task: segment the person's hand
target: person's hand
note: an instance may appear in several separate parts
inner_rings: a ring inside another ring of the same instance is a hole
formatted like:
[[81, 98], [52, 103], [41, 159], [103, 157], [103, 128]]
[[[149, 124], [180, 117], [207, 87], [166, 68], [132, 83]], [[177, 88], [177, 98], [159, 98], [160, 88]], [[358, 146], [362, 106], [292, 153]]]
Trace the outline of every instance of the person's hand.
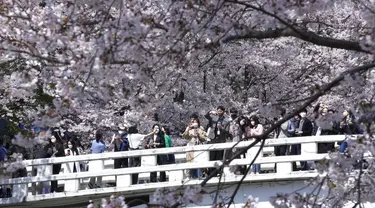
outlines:
[[304, 132], [302, 131], [297, 131], [294, 133], [298, 134], [302, 134]]

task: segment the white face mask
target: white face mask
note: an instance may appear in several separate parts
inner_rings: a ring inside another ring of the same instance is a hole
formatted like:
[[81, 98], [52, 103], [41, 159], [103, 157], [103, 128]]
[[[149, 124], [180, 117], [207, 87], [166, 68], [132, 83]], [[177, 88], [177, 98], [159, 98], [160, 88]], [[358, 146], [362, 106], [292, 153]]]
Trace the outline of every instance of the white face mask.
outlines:
[[300, 115], [302, 118], [306, 117], [306, 113], [305, 112], [301, 112]]
[[192, 126], [193, 128], [197, 128], [198, 127], [198, 123], [193, 123]]
[[254, 126], [255, 126], [256, 122], [255, 124], [255, 121], [251, 121], [251, 125]]
[[69, 147], [67, 148], [72, 149], [73, 145], [72, 146], [71, 144], [67, 146]]
[[51, 138], [51, 142], [54, 143], [56, 142], [56, 139], [53, 135]]
[[119, 134], [123, 134], [125, 132], [121, 130], [120, 129]]
[[242, 119], [240, 122], [240, 125], [244, 125], [245, 123], [244, 119], [243, 121]]

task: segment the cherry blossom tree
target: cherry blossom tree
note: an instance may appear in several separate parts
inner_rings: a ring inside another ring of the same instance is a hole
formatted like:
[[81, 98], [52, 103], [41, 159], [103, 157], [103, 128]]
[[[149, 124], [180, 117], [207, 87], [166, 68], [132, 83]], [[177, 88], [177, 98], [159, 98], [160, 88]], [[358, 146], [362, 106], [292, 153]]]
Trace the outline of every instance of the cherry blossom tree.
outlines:
[[[357, 108], [356, 116], [360, 118], [373, 112], [374, 82], [373, 71], [374, 41], [374, 9], [371, 1], [361, 0], [338, 1], [318, 0], [294, 1], [246, 1], [230, 0], [150, 1], [146, 0], [132, 1], [111, 0], [61, 1], [46, 0], [42, 1], [5, 0], [0, 3], [0, 37], [1, 65], [0, 102], [7, 119], [79, 132], [92, 132], [99, 127], [113, 128], [119, 123], [140, 123], [145, 132], [157, 113], [159, 122], [173, 124], [182, 129], [189, 114], [196, 111], [201, 114], [218, 105], [233, 106], [245, 113], [256, 111], [272, 119], [275, 107], [295, 108], [279, 124], [290, 118], [301, 110], [318, 102], [323, 102], [339, 110], [349, 107]], [[349, 153], [353, 156], [346, 160], [340, 154], [333, 154], [331, 159], [318, 169], [329, 174], [315, 182], [332, 188], [333, 197], [323, 201], [320, 205], [330, 207], [339, 199], [343, 203], [353, 200], [358, 202], [371, 201], [372, 173], [361, 170], [357, 173], [349, 167], [363, 157], [364, 152], [373, 152], [372, 137], [372, 118], [362, 119], [366, 133], [364, 137], [353, 141]], [[283, 207], [292, 204], [308, 207], [320, 201], [309, 195], [309, 199], [286, 194], [272, 200], [274, 204]], [[266, 139], [277, 125], [273, 125], [248, 148]], [[349, 186], [337, 187], [342, 181], [351, 181]], [[188, 200], [175, 201], [175, 205], [192, 202]], [[333, 176], [341, 171], [354, 175]], [[253, 204], [253, 199], [249, 199], [249, 204]], [[299, 204], [307, 200], [308, 204]], [[336, 167], [339, 162], [343, 167]]]

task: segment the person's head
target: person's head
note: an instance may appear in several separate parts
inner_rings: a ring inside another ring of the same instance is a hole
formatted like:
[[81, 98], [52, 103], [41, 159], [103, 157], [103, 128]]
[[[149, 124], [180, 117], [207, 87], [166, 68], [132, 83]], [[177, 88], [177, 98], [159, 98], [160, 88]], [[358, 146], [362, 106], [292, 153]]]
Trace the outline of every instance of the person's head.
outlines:
[[55, 136], [53, 134], [50, 139], [50, 140], [53, 144], [57, 142], [57, 140]]
[[74, 148], [73, 147], [73, 143], [70, 141], [67, 142], [67, 147], [70, 149]]
[[102, 141], [103, 137], [103, 136], [102, 132], [98, 131], [97, 131], [95, 135], [95, 138], [97, 142]]
[[128, 133], [129, 134], [134, 134], [138, 133], [138, 130], [136, 126], [131, 126], [130, 128], [129, 126]]
[[327, 115], [328, 111], [328, 109], [326, 108], [324, 108], [322, 109], [320, 114], [323, 116]]
[[307, 114], [307, 110], [305, 109], [303, 109], [299, 114], [301, 118], [305, 118]]
[[119, 134], [122, 134], [126, 133], [126, 129], [127, 130], [125, 126], [121, 124], [118, 126], [118, 130]]
[[238, 111], [236, 109], [232, 108], [230, 111], [232, 120], [236, 119], [238, 116]]
[[115, 133], [115, 138], [117, 139], [121, 138], [121, 134], [119, 133]]
[[250, 117], [250, 123], [252, 127], [254, 127], [258, 125], [259, 123], [259, 118], [256, 116], [254, 115]]
[[238, 119], [238, 123], [241, 127], [244, 126], [248, 125], [248, 118], [244, 116], [242, 116]]
[[166, 135], [170, 135], [170, 130], [167, 126], [163, 126], [162, 128], [162, 132]]
[[155, 134], [159, 134], [161, 131], [160, 126], [158, 124], [154, 124], [152, 127], [152, 129], [154, 133]]
[[216, 111], [218, 116], [223, 116], [225, 112], [225, 108], [223, 106], [219, 106], [219, 108], [218, 106]]
[[198, 118], [191, 118], [191, 119], [190, 123], [191, 127], [195, 128], [199, 128], [200, 126], [200, 122]]

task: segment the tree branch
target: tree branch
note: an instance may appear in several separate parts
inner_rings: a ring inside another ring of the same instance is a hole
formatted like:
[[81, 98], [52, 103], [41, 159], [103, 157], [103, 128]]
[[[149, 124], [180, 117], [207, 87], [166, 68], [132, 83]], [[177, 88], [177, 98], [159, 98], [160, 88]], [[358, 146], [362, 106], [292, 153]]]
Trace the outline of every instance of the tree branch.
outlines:
[[255, 161], [258, 157], [260, 155], [261, 151], [263, 148], [265, 143], [265, 139], [263, 139], [261, 145], [258, 150], [255, 156], [251, 162], [248, 167], [245, 171], [243, 176], [239, 182], [238, 183], [233, 193], [230, 198], [230, 200], [227, 206], [229, 208], [230, 206], [234, 201], [234, 199], [239, 189], [240, 188], [243, 181], [246, 177], [251, 168], [252, 165], [254, 165]]
[[[266, 15], [273, 17], [286, 26], [286, 28], [281, 28], [273, 30], [261, 31], [250, 31], [243, 35], [237, 36], [230, 36], [224, 39], [223, 42], [227, 42], [231, 40], [245, 39], [250, 38], [264, 39], [268, 38], [291, 37], [295, 37], [300, 39], [317, 45], [329, 47], [333, 48], [350, 50], [367, 53], [372, 53], [363, 49], [358, 42], [354, 42], [350, 41], [337, 39], [326, 37], [320, 36], [313, 32], [305, 29], [301, 29], [289, 23], [285, 20], [277, 15], [260, 7], [255, 6], [246, 2], [235, 0], [226, 0], [227, 2], [242, 5], [260, 12]], [[243, 38], [237, 38], [241, 36]]]
[[[370, 52], [362, 49], [359, 42], [355, 42], [351, 41], [343, 40], [327, 37], [320, 36], [315, 33], [314, 32], [295, 28], [294, 29], [288, 28], [280, 28], [271, 30], [261, 31], [254, 30], [248, 31], [244, 34], [228, 36], [221, 40], [223, 43], [227, 43], [231, 41], [234, 41], [248, 39], [273, 39], [283, 37], [294, 37], [320, 46], [324, 46], [332, 48], [342, 49], [355, 51], [367, 53], [371, 53]], [[298, 34], [296, 31], [294, 30], [298, 30]]]

